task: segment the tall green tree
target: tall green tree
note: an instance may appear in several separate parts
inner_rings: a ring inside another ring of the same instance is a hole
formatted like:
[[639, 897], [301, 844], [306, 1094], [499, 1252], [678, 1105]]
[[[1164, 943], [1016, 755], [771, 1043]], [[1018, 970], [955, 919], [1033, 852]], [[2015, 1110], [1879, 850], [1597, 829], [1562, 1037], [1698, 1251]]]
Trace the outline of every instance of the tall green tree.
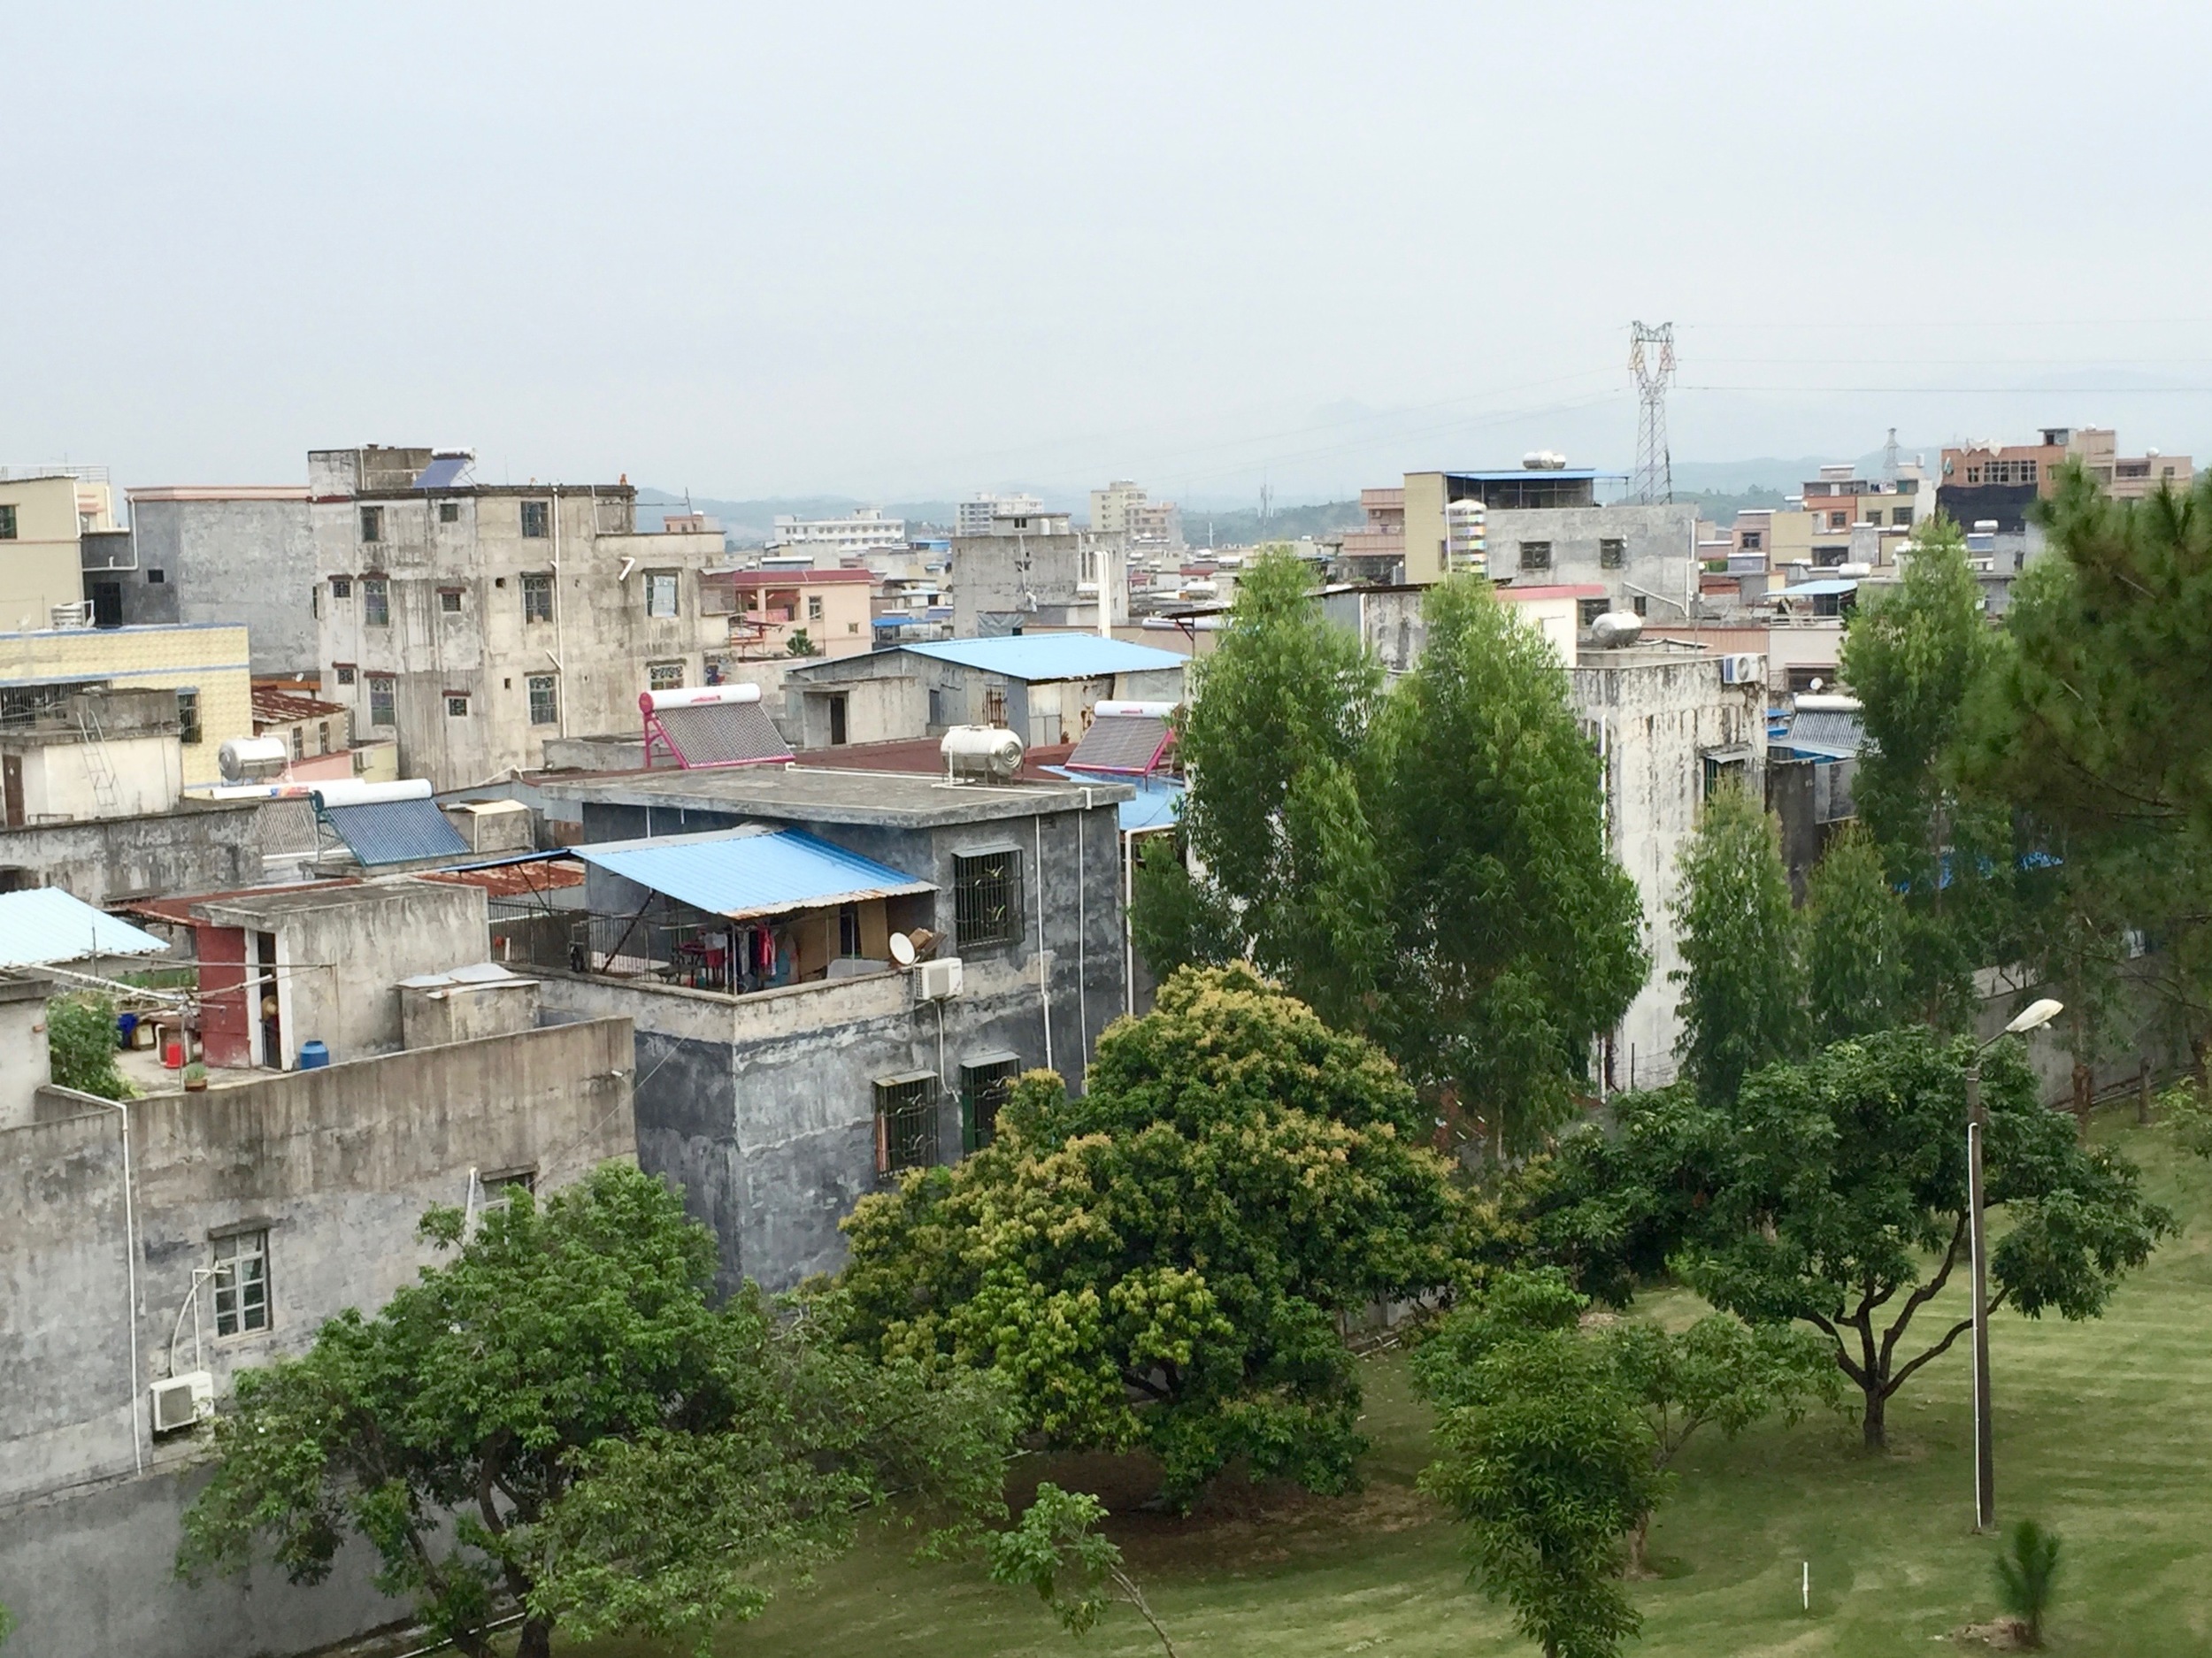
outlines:
[[1326, 1026], [1312, 1009], [1241, 967], [1177, 972], [1144, 1019], [1117, 1021], [1100, 1040], [1084, 1096], [1070, 1099], [1057, 1077], [1035, 1071], [1016, 1086], [990, 1146], [956, 1166], [915, 1172], [895, 1191], [865, 1198], [845, 1224], [852, 1256], [841, 1278], [851, 1338], [889, 1359], [950, 1359], [995, 1370], [1012, 1390], [1030, 1426], [1064, 1447], [1148, 1448], [1161, 1459], [1165, 1498], [1185, 1508], [1232, 1460], [1323, 1492], [1343, 1490], [1353, 1481], [1362, 1390], [1338, 1320], [1378, 1299], [1405, 1296], [1449, 1282], [1460, 1205], [1411, 1088], [1372, 1044]]
[[1455, 1313], [1415, 1355], [1416, 1383], [1439, 1408], [1435, 1462], [1421, 1475], [1421, 1486], [1465, 1526], [1474, 1577], [1487, 1596], [1510, 1606], [1520, 1631], [1550, 1658], [1612, 1658], [1641, 1622], [1618, 1583], [1628, 1539], [1644, 1524], [1667, 1482], [1655, 1465], [1654, 1432], [1609, 1353], [1574, 1329], [1582, 1300], [1554, 1275], [1523, 1274], [1502, 1278], [1483, 1300]]
[[1564, 673], [1548, 641], [1510, 613], [1479, 579], [1461, 575], [1431, 589], [1424, 601], [1426, 641], [1418, 666], [1392, 690], [1379, 727], [1374, 822], [1388, 888], [1386, 1040], [1416, 1081], [1451, 1091], [1510, 1153], [1527, 1149], [1569, 1116], [1586, 1078], [1591, 1041], [1619, 1020], [1647, 972], [1637, 890], [1606, 847], [1600, 764], [1575, 720]]
[[1880, 853], [1863, 825], [1853, 823], [1832, 839], [1809, 877], [1805, 913], [1808, 1009], [1814, 1040], [1823, 1045], [1911, 1022], [1918, 1014], [1912, 1002], [1904, 908], [1886, 871]]
[[1704, 804], [1695, 834], [1681, 855], [1676, 912], [1686, 966], [1672, 975], [1682, 985], [1680, 1056], [1702, 1100], [1719, 1104], [1733, 1098], [1746, 1074], [1772, 1061], [1797, 1057], [1804, 1048], [1806, 980], [1799, 920], [1793, 910], [1775, 821], [1740, 788], [1724, 787]]
[[1853, 792], [1857, 810], [1881, 850], [1890, 878], [1907, 893], [1909, 982], [1924, 1017], [1945, 1027], [1963, 1027], [1974, 1009], [1971, 974], [1993, 959], [2006, 923], [2006, 893], [2015, 854], [2010, 815], [2001, 797], [1962, 788], [1961, 752], [1970, 706], [1982, 693], [1998, 650], [1957, 525], [1940, 512], [1916, 530], [1900, 584], [1886, 590], [1864, 588], [1843, 642], [1839, 671], [1862, 701], [1868, 748], [1861, 757]]
[[1384, 675], [1356, 635], [1328, 622], [1311, 601], [1310, 572], [1287, 551], [1270, 551], [1245, 567], [1229, 620], [1212, 654], [1194, 665], [1194, 687], [1182, 718], [1178, 749], [1193, 784], [1185, 799], [1183, 831], [1204, 873], [1194, 901], [1177, 882], [1149, 879], [1139, 894], [1138, 927], [1150, 937], [1198, 940], [1186, 917], [1162, 917], [1156, 907], [1164, 899], [1200, 902], [1209, 917], [1232, 916], [1250, 959], [1339, 1025], [1358, 1027], [1382, 951], [1384, 886], [1363, 798], [1362, 776]]
[[[1862, 1395], [1863, 1438], [1870, 1449], [1886, 1447], [1888, 1400], [1969, 1328], [1962, 1317], [1931, 1334], [1915, 1331], [1915, 1321], [1967, 1262], [1964, 1070], [1970, 1049], [1917, 1026], [1836, 1044], [1801, 1064], [1774, 1064], [1751, 1076], [1730, 1107], [1706, 1107], [1679, 1089], [1622, 1101], [1623, 1132], [1614, 1146], [1563, 1159], [1547, 1235], [1573, 1240], [1586, 1282], [1617, 1295], [1666, 1262], [1711, 1302], [1755, 1324], [1801, 1321], [1826, 1339], [1838, 1368]], [[2005, 1043], [1983, 1058], [1986, 1201], [2001, 1214], [1992, 1258], [1993, 1308], [2083, 1319], [2099, 1315], [2122, 1275], [2143, 1263], [2173, 1219], [2142, 1196], [2135, 1167], [2106, 1149], [2079, 1147], [2070, 1125], [2044, 1108], [2017, 1043]]]
[[376, 1551], [385, 1593], [412, 1597], [427, 1630], [472, 1658], [491, 1658], [493, 1621], [510, 1605], [522, 1614], [517, 1658], [546, 1658], [556, 1627], [576, 1639], [625, 1631], [705, 1644], [718, 1624], [758, 1615], [775, 1577], [849, 1548], [864, 1516], [901, 1492], [956, 1525], [998, 1510], [1011, 1419], [987, 1378], [867, 1360], [827, 1339], [820, 1320], [784, 1316], [750, 1286], [723, 1307], [712, 1306], [713, 1244], [665, 1186], [632, 1167], [609, 1164], [540, 1206], [518, 1194], [463, 1242], [459, 1211], [433, 1210], [425, 1233], [456, 1250], [370, 1318], [352, 1310], [326, 1324], [305, 1355], [238, 1373], [235, 1408], [216, 1422], [216, 1472], [186, 1516], [180, 1574], [239, 1573], [264, 1548], [295, 1582], [320, 1582], [349, 1534]]
[[[2071, 981], [2086, 1019], [2111, 971], [2107, 934], [2127, 924], [2153, 935], [2161, 945], [2151, 985], [2163, 994], [2171, 1026], [2195, 1048], [2201, 1073], [2212, 1036], [2212, 791], [2200, 757], [2212, 736], [2212, 477], [2184, 495], [2162, 489], [2145, 500], [2115, 501], [2078, 465], [2068, 467], [2041, 512], [2052, 549], [2016, 581], [1993, 671], [1973, 710], [1969, 772], [1981, 787], [2016, 804], [2056, 872], [2039, 871], [2027, 922], [2027, 952], [2059, 981]], [[2062, 1032], [2085, 1063], [2100, 1032], [2093, 1022]]]

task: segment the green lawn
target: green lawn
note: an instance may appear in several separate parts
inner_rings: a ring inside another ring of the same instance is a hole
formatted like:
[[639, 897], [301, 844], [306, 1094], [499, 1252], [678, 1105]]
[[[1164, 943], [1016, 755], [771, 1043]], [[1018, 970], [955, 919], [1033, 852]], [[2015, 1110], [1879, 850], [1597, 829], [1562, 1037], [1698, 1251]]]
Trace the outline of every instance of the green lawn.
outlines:
[[[2060, 1531], [2066, 1548], [2050, 1650], [2062, 1654], [2171, 1654], [2212, 1649], [2212, 1166], [2175, 1158], [2155, 1136], [2114, 1121], [2099, 1132], [2146, 1166], [2151, 1190], [2190, 1223], [2120, 1293], [2105, 1319], [2080, 1325], [2001, 1316], [1993, 1343], [2000, 1519], [2032, 1516]], [[1628, 1650], [1658, 1658], [1928, 1653], [1932, 1638], [1993, 1614], [1990, 1540], [1973, 1537], [1964, 1341], [1892, 1401], [1893, 1453], [1871, 1459], [1860, 1449], [1855, 1420], [1827, 1419], [1692, 1446], [1651, 1536], [1660, 1577], [1636, 1586], [1646, 1631]], [[1327, 1502], [1271, 1489], [1225, 1491], [1187, 1522], [1130, 1514], [1112, 1527], [1185, 1658], [1371, 1652], [1417, 1658], [1533, 1652], [1465, 1581], [1452, 1529], [1410, 1487], [1425, 1458], [1426, 1412], [1409, 1396], [1398, 1360], [1371, 1361], [1366, 1490]], [[1084, 1654], [1110, 1658], [1159, 1651], [1134, 1615], [1118, 1608], [1078, 1644], [1036, 1606], [984, 1583], [978, 1570], [910, 1566], [894, 1547], [879, 1543], [803, 1589], [782, 1593], [764, 1619], [727, 1634], [717, 1652], [749, 1658], [916, 1653], [964, 1658]], [[1064, 1463], [1046, 1471], [1127, 1502], [1131, 1470]], [[590, 1649], [596, 1658], [644, 1658], [654, 1647], [611, 1643]], [[1920, 1316], [1934, 1330], [1962, 1304], [1949, 1295]], [[1812, 1570], [1811, 1611], [1800, 1610], [1801, 1562]], [[1646, 1309], [1671, 1319], [1689, 1310], [1678, 1297]]]

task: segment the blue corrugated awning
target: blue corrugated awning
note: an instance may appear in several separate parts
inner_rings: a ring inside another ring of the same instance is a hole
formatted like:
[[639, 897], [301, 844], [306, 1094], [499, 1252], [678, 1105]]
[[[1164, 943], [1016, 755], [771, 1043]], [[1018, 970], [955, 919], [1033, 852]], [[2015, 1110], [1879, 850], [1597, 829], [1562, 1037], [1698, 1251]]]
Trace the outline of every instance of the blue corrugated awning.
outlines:
[[1174, 653], [1086, 633], [1048, 633], [982, 639], [964, 639], [910, 644], [900, 648], [915, 653], [1019, 680], [1038, 681], [1111, 677], [1118, 673], [1185, 668], [1188, 659]]
[[159, 955], [169, 948], [162, 940], [132, 925], [103, 912], [58, 887], [42, 887], [0, 894], [0, 967], [24, 967], [76, 961], [91, 956]]
[[826, 904], [932, 892], [933, 885], [797, 830], [740, 830], [572, 848], [567, 855], [703, 911], [742, 920]]
[[431, 799], [424, 797], [320, 808], [320, 816], [340, 837], [358, 863], [366, 867], [467, 855], [471, 848]]
[[1186, 786], [1182, 780], [1163, 776], [1144, 776], [1087, 774], [1069, 766], [1047, 766], [1042, 769], [1079, 783], [1108, 781], [1136, 788], [1135, 798], [1118, 802], [1118, 828], [1123, 835], [1173, 827], [1179, 818]]

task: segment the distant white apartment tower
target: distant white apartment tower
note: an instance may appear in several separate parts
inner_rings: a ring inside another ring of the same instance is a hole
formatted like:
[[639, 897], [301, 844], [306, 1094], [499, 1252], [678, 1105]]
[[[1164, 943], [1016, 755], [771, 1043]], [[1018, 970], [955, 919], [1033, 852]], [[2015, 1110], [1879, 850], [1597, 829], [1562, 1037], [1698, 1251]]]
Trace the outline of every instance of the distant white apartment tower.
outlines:
[[994, 517], [1022, 518], [1041, 514], [1044, 504], [1040, 497], [1025, 494], [1002, 495], [979, 492], [957, 503], [955, 533], [962, 536], [991, 534]]
[[843, 518], [808, 519], [788, 514], [774, 517], [772, 546], [830, 545], [847, 551], [887, 547], [903, 547], [907, 541], [907, 528], [904, 519], [887, 518], [880, 508], [862, 508]]

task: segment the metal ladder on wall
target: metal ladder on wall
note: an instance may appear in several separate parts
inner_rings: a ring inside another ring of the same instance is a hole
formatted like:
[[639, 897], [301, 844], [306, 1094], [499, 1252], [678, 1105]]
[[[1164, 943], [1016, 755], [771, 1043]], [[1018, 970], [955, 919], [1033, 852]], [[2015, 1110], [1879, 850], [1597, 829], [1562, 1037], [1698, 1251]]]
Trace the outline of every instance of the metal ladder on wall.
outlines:
[[78, 698], [79, 727], [85, 742], [86, 768], [93, 787], [96, 802], [104, 816], [112, 816], [119, 810], [119, 790], [116, 773], [106, 751], [104, 733], [90, 697]]

